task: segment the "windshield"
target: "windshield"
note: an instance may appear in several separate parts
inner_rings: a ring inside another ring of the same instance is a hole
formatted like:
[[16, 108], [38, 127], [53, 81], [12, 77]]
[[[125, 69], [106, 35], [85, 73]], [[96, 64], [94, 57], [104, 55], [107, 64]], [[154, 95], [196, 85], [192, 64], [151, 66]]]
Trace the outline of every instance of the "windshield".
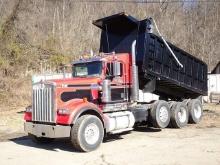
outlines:
[[73, 67], [73, 77], [79, 77], [94, 76], [99, 76], [101, 74], [102, 68], [102, 63], [99, 61], [96, 61], [92, 62], [84, 63], [74, 64]]

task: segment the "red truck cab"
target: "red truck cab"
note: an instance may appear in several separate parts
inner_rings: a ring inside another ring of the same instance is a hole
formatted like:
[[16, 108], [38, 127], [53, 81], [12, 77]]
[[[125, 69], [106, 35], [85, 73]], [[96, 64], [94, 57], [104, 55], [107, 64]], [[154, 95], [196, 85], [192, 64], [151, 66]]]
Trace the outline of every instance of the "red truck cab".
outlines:
[[[32, 106], [26, 111], [24, 119], [26, 120], [25, 125], [25, 129], [35, 141], [39, 141], [43, 139], [43, 141], [48, 141], [54, 138], [67, 137], [71, 136], [71, 127], [76, 124], [81, 117], [85, 115], [92, 115], [101, 121], [103, 132], [106, 131], [106, 126], [109, 127], [109, 121], [104, 119], [109, 118], [102, 111], [111, 111], [112, 104], [119, 105], [118, 109], [124, 106], [125, 110], [129, 103], [130, 98], [129, 96], [131, 85], [131, 76], [130, 72], [131, 66], [131, 56], [126, 53], [117, 54], [113, 53], [108, 55], [102, 54], [99, 56], [79, 60], [74, 62], [72, 66], [72, 78], [46, 81], [33, 84], [33, 101]], [[111, 95], [107, 94], [111, 99], [104, 100], [103, 85], [104, 81], [109, 81], [107, 87], [111, 88]], [[114, 129], [112, 128], [107, 128], [108, 132]]]

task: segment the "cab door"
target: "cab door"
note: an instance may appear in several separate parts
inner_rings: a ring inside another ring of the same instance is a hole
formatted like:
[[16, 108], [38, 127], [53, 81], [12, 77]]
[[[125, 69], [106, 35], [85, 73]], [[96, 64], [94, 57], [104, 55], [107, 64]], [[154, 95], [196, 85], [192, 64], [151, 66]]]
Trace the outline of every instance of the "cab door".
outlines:
[[111, 98], [113, 102], [123, 102], [127, 100], [128, 100], [128, 89], [126, 88], [125, 81], [125, 76], [123, 75], [123, 71], [125, 66], [122, 62], [118, 62], [118, 61], [116, 62], [108, 62], [106, 65], [106, 78], [111, 80]]

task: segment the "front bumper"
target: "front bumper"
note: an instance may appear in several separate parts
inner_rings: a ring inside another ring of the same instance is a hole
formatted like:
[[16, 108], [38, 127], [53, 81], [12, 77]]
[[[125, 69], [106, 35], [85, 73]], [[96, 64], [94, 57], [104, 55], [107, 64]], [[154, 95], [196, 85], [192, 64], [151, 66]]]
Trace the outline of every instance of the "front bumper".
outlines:
[[56, 126], [51, 125], [41, 124], [37, 124], [30, 122], [25, 122], [24, 125], [24, 129], [26, 133], [29, 133], [38, 137], [56, 138], [70, 137], [71, 126], [70, 128], [70, 126], [54, 125]]

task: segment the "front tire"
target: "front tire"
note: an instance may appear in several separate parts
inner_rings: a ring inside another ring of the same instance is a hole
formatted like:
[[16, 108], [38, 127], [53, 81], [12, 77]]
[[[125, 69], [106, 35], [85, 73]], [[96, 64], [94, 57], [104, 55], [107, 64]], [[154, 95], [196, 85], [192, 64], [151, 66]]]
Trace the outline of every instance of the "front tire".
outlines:
[[71, 141], [74, 147], [75, 148], [80, 151], [87, 152], [92, 151], [98, 148], [102, 142], [104, 136], [104, 132], [103, 125], [100, 119], [97, 117], [93, 115], [84, 115], [79, 118], [73, 126], [71, 130]]

